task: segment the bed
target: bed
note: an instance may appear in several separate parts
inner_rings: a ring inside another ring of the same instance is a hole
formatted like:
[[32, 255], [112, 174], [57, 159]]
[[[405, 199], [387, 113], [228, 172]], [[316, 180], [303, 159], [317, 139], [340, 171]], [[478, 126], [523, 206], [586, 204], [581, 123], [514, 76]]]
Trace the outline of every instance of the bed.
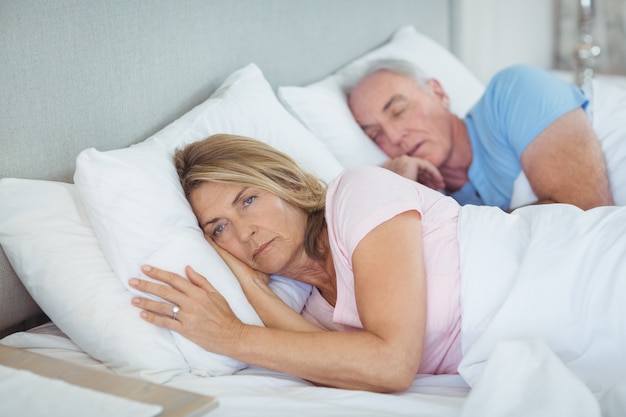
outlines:
[[[0, 7], [3, 66], [0, 172], [0, 277], [0, 343], [100, 370], [217, 398], [219, 405], [207, 415], [268, 416], [292, 415], [313, 416], [464, 416], [529, 415], [530, 410], [584, 416], [599, 415], [598, 403], [576, 382], [538, 385], [538, 379], [571, 381], [569, 374], [536, 369], [471, 390], [461, 375], [417, 375], [410, 390], [392, 395], [318, 387], [294, 377], [255, 367], [203, 351], [178, 335], [143, 323], [130, 305], [131, 290], [123, 278], [135, 275], [140, 263], [151, 262], [175, 271], [190, 263], [212, 277], [243, 321], [259, 323], [226, 267], [198, 234], [177, 187], [169, 158], [176, 147], [221, 131], [256, 137], [288, 153], [323, 179], [330, 180], [344, 167], [362, 164], [379, 164], [384, 157], [351, 122], [341, 95], [345, 85], [358, 76], [366, 61], [378, 55], [419, 58], [425, 69], [438, 77], [450, 93], [455, 113], [465, 114], [485, 87], [449, 50], [454, 2], [353, 0], [333, 1], [280, 0], [123, 2], [63, 1], [4, 2]], [[626, 206], [626, 149], [621, 121], [626, 110], [626, 80], [617, 76], [594, 79], [594, 115], [618, 204]], [[275, 278], [272, 288], [295, 309], [300, 308], [310, 289]], [[605, 415], [616, 415], [624, 404], [624, 385], [602, 404]], [[520, 185], [518, 199], [522, 205], [529, 192]], [[520, 353], [518, 366], [534, 361]], [[11, 401], [5, 390], [1, 401]]]

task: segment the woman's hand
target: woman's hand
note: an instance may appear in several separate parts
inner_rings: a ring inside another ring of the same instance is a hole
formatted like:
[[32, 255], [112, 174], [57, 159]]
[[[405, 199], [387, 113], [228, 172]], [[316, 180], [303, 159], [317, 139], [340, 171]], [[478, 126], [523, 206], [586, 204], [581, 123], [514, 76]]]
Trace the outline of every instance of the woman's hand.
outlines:
[[209, 243], [225, 262], [229, 268], [233, 273], [240, 283], [245, 291], [249, 284], [254, 284], [263, 286], [267, 286], [270, 281], [270, 276], [262, 272], [253, 269], [227, 251], [223, 249], [210, 239], [206, 239]]
[[[134, 296], [132, 303], [143, 310], [140, 315], [146, 321], [177, 332], [188, 339], [208, 350], [213, 352], [227, 355], [231, 345], [237, 341], [245, 325], [235, 315], [225, 299], [204, 277], [196, 272], [188, 265], [185, 270], [188, 280], [174, 273], [149, 266], [144, 266], [141, 271], [148, 276], [167, 285], [134, 278], [129, 280], [130, 286], [140, 291], [155, 295], [167, 301], [163, 302]], [[174, 316], [173, 309], [178, 305], [178, 312]]]
[[237, 278], [243, 290], [246, 297], [253, 307], [265, 325], [270, 328], [298, 331], [320, 331], [321, 329], [308, 321], [286, 304], [273, 292], [269, 286], [270, 279], [269, 275], [253, 269], [216, 244], [216, 243], [209, 239], [207, 240], [226, 263]]

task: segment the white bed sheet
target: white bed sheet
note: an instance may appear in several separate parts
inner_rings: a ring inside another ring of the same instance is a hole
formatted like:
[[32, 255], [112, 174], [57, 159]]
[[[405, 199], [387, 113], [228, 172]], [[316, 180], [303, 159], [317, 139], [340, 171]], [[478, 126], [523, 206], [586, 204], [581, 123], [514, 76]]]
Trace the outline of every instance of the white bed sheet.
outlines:
[[140, 402], [70, 384], [61, 380], [44, 377], [27, 370], [16, 369], [8, 366], [0, 366], [0, 416], [56, 417], [65, 417], [75, 415], [88, 415], [92, 417], [155, 417], [162, 413], [163, 407], [159, 405]]
[[[255, 367], [249, 367], [231, 376], [201, 377], [191, 374], [179, 375], [164, 385], [218, 398], [218, 408], [209, 412], [207, 416], [269, 417], [294, 416], [302, 417], [325, 416], [347, 417], [384, 416], [419, 416], [438, 417], [459, 416], [470, 389], [459, 375], [417, 375], [410, 390], [395, 394], [380, 394], [315, 386], [299, 378]], [[0, 343], [110, 372], [108, 368], [86, 354], [68, 338], [54, 324], [49, 323], [27, 332], [21, 332], [5, 337]]]
[[[295, 377], [255, 367], [246, 368], [231, 376], [202, 377], [191, 374], [179, 375], [164, 385], [217, 398], [219, 403], [217, 408], [207, 413], [208, 417], [232, 416], [245, 417], [308, 417], [319, 416], [342, 417], [418, 416], [429, 417], [532, 417], [566, 415], [570, 417], [600, 417], [599, 405], [587, 390], [540, 340], [506, 342], [500, 346], [487, 364], [484, 376], [471, 390], [459, 375], [417, 375], [411, 387], [403, 393], [384, 394], [319, 387]], [[0, 340], [3, 344], [28, 350], [108, 372], [112, 372], [101, 363], [87, 355], [54, 325], [50, 323], [27, 332], [16, 333]], [[618, 401], [612, 401], [619, 407], [626, 387], [612, 393]]]

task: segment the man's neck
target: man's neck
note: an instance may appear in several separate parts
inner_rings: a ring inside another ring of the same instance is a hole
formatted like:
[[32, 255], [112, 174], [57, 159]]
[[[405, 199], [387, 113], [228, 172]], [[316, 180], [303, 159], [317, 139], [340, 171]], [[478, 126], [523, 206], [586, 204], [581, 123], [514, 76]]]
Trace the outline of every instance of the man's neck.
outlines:
[[453, 192], [458, 190], [464, 186], [469, 180], [468, 172], [472, 162], [473, 154], [467, 128], [463, 120], [454, 115], [452, 123], [452, 148], [449, 159], [443, 165], [438, 168], [444, 179], [447, 191]]

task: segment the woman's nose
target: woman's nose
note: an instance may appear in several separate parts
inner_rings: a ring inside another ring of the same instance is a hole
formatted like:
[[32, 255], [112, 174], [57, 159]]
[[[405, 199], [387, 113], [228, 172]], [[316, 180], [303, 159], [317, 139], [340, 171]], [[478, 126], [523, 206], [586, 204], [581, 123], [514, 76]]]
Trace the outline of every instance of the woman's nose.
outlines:
[[240, 225], [237, 229], [237, 234], [239, 238], [240, 241], [245, 242], [246, 242], [252, 238], [256, 233], [256, 228], [254, 225], [248, 224], [244, 224], [246, 225]]

